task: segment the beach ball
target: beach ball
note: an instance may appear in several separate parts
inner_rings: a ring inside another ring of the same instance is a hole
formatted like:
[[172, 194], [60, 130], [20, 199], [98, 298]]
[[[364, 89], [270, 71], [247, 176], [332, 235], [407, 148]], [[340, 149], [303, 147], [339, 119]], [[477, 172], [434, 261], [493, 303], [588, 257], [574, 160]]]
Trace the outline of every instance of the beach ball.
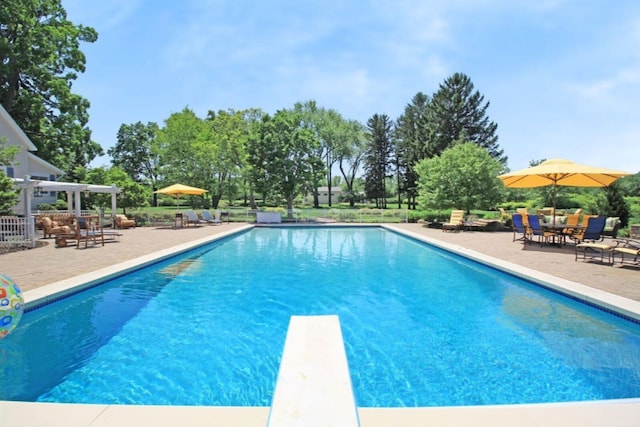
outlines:
[[21, 319], [23, 312], [23, 299], [21, 291], [17, 284], [7, 276], [0, 274], [0, 340], [13, 331]]

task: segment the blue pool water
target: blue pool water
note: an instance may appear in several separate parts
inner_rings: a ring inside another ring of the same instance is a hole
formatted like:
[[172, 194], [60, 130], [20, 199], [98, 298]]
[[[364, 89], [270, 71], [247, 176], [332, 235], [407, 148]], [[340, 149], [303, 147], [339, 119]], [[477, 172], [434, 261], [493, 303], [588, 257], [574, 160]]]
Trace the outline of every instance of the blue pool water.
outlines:
[[640, 396], [640, 326], [510, 276], [402, 236], [376, 228], [270, 228], [253, 230], [143, 269], [26, 314], [17, 329], [0, 343], [0, 400], [95, 403], [245, 406], [268, 406], [271, 402], [290, 315], [339, 314], [357, 404], [362, 407], [383, 407], [498, 404], [627, 398]]

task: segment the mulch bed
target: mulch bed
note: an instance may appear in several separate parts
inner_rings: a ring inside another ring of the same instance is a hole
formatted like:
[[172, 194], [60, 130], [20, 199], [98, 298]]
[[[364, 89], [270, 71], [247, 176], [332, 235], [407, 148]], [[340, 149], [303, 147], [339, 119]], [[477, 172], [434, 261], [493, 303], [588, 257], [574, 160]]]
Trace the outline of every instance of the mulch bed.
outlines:
[[32, 248], [27, 246], [19, 245], [0, 245], [0, 255], [16, 252], [29, 250], [47, 246], [49, 242], [41, 240], [36, 240], [36, 247]]

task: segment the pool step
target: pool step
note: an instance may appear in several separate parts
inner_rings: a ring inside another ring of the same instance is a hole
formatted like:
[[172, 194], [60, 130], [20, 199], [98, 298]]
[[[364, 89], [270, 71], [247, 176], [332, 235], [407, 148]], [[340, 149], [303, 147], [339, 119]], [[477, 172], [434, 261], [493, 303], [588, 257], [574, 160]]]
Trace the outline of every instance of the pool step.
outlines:
[[325, 316], [291, 316], [274, 395], [267, 425], [271, 427], [306, 426], [338, 426], [342, 427], [359, 426], [359, 422], [338, 316], [329, 315]]

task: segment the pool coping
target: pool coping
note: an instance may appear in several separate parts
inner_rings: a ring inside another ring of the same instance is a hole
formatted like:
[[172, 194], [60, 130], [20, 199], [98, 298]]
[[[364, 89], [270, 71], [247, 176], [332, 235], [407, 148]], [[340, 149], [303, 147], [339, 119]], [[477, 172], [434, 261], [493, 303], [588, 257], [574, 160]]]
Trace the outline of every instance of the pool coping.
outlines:
[[[640, 418], [640, 398], [599, 401], [538, 404], [403, 408], [357, 408], [361, 427], [400, 425], [409, 427], [429, 425], [452, 426], [555, 426], [579, 425], [584, 426], [635, 426]], [[267, 425], [270, 407], [219, 407], [64, 404], [0, 401], [0, 420], [12, 426], [87, 426], [96, 427], [155, 425], [160, 427], [180, 425], [184, 427], [197, 426], [227, 426], [250, 427]], [[495, 258], [455, 245], [440, 241], [386, 224], [371, 224], [380, 227], [485, 264], [593, 304], [601, 306], [640, 321], [640, 303], [615, 295]], [[244, 227], [176, 246], [89, 273], [24, 292], [26, 308], [47, 303], [140, 267], [151, 264], [192, 249], [251, 229], [256, 225], [250, 224]], [[341, 226], [346, 224], [323, 224], [324, 227]]]

